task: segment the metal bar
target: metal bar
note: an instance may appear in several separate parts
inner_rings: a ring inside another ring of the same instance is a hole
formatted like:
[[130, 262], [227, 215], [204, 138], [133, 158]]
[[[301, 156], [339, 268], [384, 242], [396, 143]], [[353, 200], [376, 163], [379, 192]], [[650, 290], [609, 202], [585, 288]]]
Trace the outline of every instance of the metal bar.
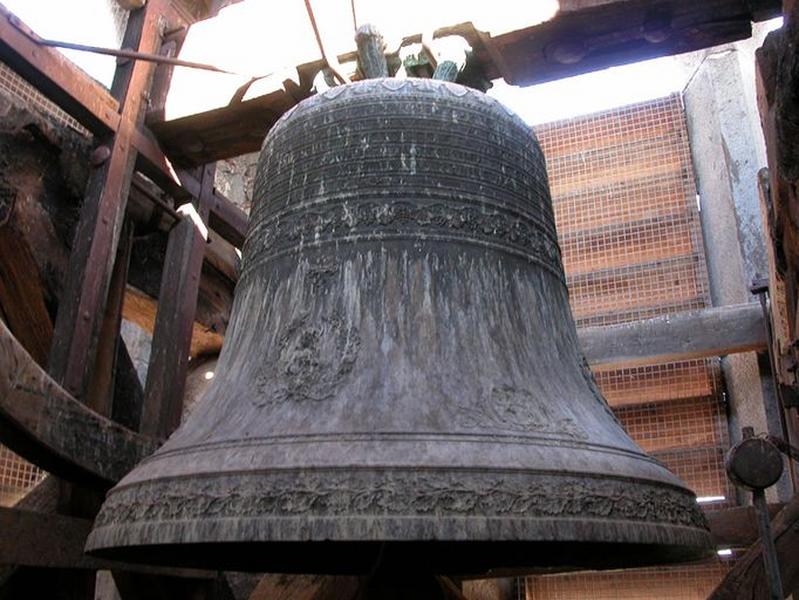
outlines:
[[[768, 279], [756, 279], [750, 287], [750, 292], [758, 297], [763, 316], [763, 326], [766, 336], [767, 343], [766, 348], [771, 375], [771, 380], [777, 404], [773, 411], [777, 413], [782, 434], [785, 440], [792, 440], [786, 419], [785, 410], [784, 388], [779, 379], [777, 361], [775, 354], [775, 344], [773, 335], [772, 324], [771, 298]], [[789, 452], [782, 451], [787, 457], [792, 490], [797, 488], [795, 462], [796, 458]], [[765, 411], [768, 416], [770, 412], [768, 399], [770, 395], [764, 394], [766, 401]]]
[[763, 553], [766, 574], [769, 586], [770, 599], [774, 600], [784, 600], [784, 595], [776, 549], [770, 526], [770, 519], [764, 491], [761, 489], [753, 490], [753, 503], [755, 510]]
[[[752, 490], [752, 499], [759, 531], [765, 572], [769, 587], [769, 597], [773, 600], [784, 600], [784, 596], [776, 549], [771, 529], [769, 513], [764, 491], [761, 487]], [[745, 440], [754, 437], [754, 431], [752, 427], [742, 427], [742, 438]]]
[[33, 42], [41, 46], [61, 48], [122, 58], [196, 69], [226, 74], [248, 76], [240, 73], [223, 69], [210, 64], [186, 61], [169, 56], [141, 52], [125, 49], [117, 49], [87, 45], [77, 43], [40, 38], [23, 31]]
[[317, 24], [311, 2], [311, 0], [304, 0], [309, 19], [315, 35], [317, 43], [323, 58], [328, 67], [336, 78], [343, 84], [351, 83], [349, 79], [343, 75], [338, 59], [335, 55], [330, 55], [327, 51]]

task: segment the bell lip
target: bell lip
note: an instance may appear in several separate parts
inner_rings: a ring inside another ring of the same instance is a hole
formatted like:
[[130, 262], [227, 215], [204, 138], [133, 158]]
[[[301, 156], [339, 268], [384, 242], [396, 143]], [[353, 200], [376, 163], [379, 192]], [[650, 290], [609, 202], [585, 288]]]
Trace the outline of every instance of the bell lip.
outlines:
[[[234, 538], [209, 542], [196, 541], [209, 529], [224, 531], [224, 523], [196, 520], [170, 524], [135, 525], [110, 531], [93, 530], [87, 541], [86, 553], [100, 558], [167, 567], [260, 572], [359, 575], [373, 571], [376, 561], [383, 561], [402, 569], [411, 567], [436, 573], [463, 576], [518, 576], [527, 574], [585, 569], [631, 568], [699, 561], [713, 555], [711, 532], [695, 527], [625, 521], [587, 522], [577, 519], [513, 519], [472, 517], [447, 520], [459, 530], [472, 532], [476, 528], [465, 526], [464, 521], [497, 521], [505, 531], [526, 534], [525, 539], [447, 539], [433, 535], [425, 539], [388, 540], [379, 536], [348, 541], [321, 536], [316, 539], [291, 537], [291, 525], [284, 519], [263, 519], [256, 524], [258, 530], [275, 538], [275, 529], [286, 535], [282, 541], [250, 541]], [[431, 531], [436, 529], [436, 518], [381, 518], [353, 517], [346, 519], [348, 527], [357, 522], [364, 531], [373, 530], [375, 521], [381, 521], [383, 526], [417, 529], [421, 520]], [[341, 527], [343, 519], [325, 518], [315, 524], [327, 534]], [[163, 543], [135, 543], [135, 539], [157, 529]], [[485, 533], [491, 530], [490, 524], [478, 523]], [[585, 535], [594, 525], [594, 535]]]
[[[454, 572], [470, 555], [470, 547], [487, 546], [486, 559], [468, 572], [548, 566], [603, 566], [609, 568], [633, 564], [661, 564], [702, 558], [712, 543], [704, 516], [690, 491], [670, 483], [572, 473], [518, 472], [514, 474], [460, 469], [434, 469], [428, 474], [411, 468], [398, 470], [350, 470], [286, 473], [231, 473], [176, 481], [154, 480], [112, 489], [87, 541], [87, 551], [101, 557], [167, 565], [277, 572], [316, 572], [320, 567], [339, 559], [343, 564], [331, 567], [332, 572], [360, 572], [371, 559], [360, 559], [354, 568], [342, 555], [371, 556], [367, 548], [384, 545], [415, 549], [397, 560], [408, 563], [427, 553], [424, 544], [437, 544], [440, 550], [422, 561], [425, 566], [452, 554], [463, 558], [440, 565], [439, 572]], [[260, 560], [248, 566], [251, 559], [237, 549], [246, 547]], [[637, 548], [617, 561], [619, 547]], [[595, 552], [580, 559], [585, 544], [595, 548]], [[304, 548], [292, 559], [287, 558], [295, 547]], [[259, 559], [272, 553], [276, 558]]]

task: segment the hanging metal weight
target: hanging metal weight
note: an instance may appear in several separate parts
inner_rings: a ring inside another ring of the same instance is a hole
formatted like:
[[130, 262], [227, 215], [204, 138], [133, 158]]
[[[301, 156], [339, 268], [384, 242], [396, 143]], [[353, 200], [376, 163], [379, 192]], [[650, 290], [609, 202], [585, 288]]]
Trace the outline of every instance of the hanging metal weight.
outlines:
[[783, 600], [785, 596], [783, 589], [775, 544], [771, 530], [769, 513], [764, 490], [777, 483], [783, 472], [783, 457], [779, 448], [769, 440], [754, 436], [753, 428], [746, 427], [742, 429], [742, 441], [731, 448], [725, 459], [725, 465], [729, 478], [738, 486], [752, 491], [752, 497], [759, 530], [766, 575], [769, 587], [769, 592], [771, 600]]

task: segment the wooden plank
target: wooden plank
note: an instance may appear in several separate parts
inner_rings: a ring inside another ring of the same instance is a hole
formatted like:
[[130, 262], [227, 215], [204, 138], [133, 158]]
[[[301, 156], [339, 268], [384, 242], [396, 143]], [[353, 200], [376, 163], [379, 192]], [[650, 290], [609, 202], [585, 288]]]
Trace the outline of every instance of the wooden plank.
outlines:
[[266, 575], [260, 581], [251, 594], [248, 600], [355, 600], [361, 580], [357, 577], [312, 575]]
[[211, 111], [160, 123], [152, 122], [150, 127], [171, 158], [180, 166], [189, 167], [243, 154], [258, 151], [268, 130], [283, 114], [300, 100], [310, 95], [310, 80], [297, 92], [289, 93], [284, 90], [279, 90], [257, 98], [243, 101]]
[[47, 374], [19, 344], [5, 325], [0, 321], [0, 441], [27, 460], [63, 479], [103, 486], [116, 482], [143, 458], [156, 449], [155, 442], [97, 414], [70, 395]]
[[625, 153], [634, 151], [634, 148], [623, 148], [624, 152], [610, 153], [603, 156], [577, 156], [568, 161], [554, 161], [548, 165], [549, 172], [559, 169], [569, 176], [551, 181], [551, 192], [553, 196], [560, 196], [571, 193], [587, 186], [606, 186], [623, 182], [632, 177], [640, 178], [647, 177], [661, 177], [676, 173], [682, 173], [685, 164], [683, 154], [679, 149], [662, 145], [658, 140], [648, 144], [641, 144], [638, 150], [643, 153], [635, 157]]
[[196, 310], [200, 276], [205, 249], [207, 230], [203, 231], [212, 200], [214, 181], [215, 165], [208, 165], [203, 170], [198, 205], [194, 210], [194, 218], [186, 215], [170, 232], [162, 278], [142, 415], [141, 432], [156, 437], [165, 437], [178, 426], [183, 408], [183, 397], [192, 333]]
[[535, 126], [534, 131], [548, 161], [557, 160], [585, 152], [597, 152], [628, 145], [632, 142], [641, 142], [646, 140], [670, 138], [684, 130], [681, 100], [679, 94], [675, 94], [661, 101], [663, 109], [673, 114], [675, 118], [653, 121], [649, 115], [626, 106], [567, 120], [570, 127], [575, 128], [577, 135], [563, 136], [558, 134], [565, 123], [561, 121]]
[[658, 453], [651, 455], [681, 480], [699, 497], [704, 496], [724, 496], [732, 501], [734, 494], [733, 488], [727, 477], [724, 466], [724, 456], [727, 449], [726, 444], [700, 447], [682, 448]]
[[[29, 37], [21, 32], [31, 30], [9, 11], [0, 4], [0, 58], [45, 95], [97, 136], [108, 136], [120, 127], [119, 102], [104, 88], [55, 49], [39, 46]], [[196, 181], [179, 183], [158, 144], [146, 128], [138, 128], [132, 132], [131, 142], [139, 152], [137, 167], [166, 191], [176, 197], [183, 198], [196, 196], [198, 185]], [[216, 200], [212, 210], [211, 226], [237, 247], [241, 246], [246, 232], [247, 218], [243, 212], [220, 194], [215, 194]], [[169, 14], [172, 21], [178, 18], [171, 9], [169, 3], [160, 2], [159, 8]]]
[[[569, 235], [591, 228], [609, 227], [617, 224], [622, 215], [627, 219], [635, 221], [648, 219], [672, 217], [686, 214], [687, 209], [685, 191], [686, 176], [683, 172], [674, 171], [657, 177], [636, 177], [632, 173], [630, 178], [616, 184], [592, 185], [553, 197], [553, 206], [559, 235]], [[586, 206], [601, 206], [602, 210], [588, 211], [579, 209]], [[645, 191], [648, 202], [637, 201]]]
[[[708, 598], [708, 600], [739, 600], [745, 598], [766, 598], [768, 587], [764, 566], [762, 545], [757, 540], [744, 555], [739, 557], [732, 569]], [[799, 496], [795, 495], [771, 521], [772, 535], [775, 543], [782, 581], [785, 590], [795, 590], [799, 585], [799, 561], [794, 560], [799, 549]]]
[[696, 231], [686, 210], [679, 214], [652, 218], [639, 221], [626, 221], [610, 226], [576, 232], [558, 236], [564, 268], [568, 276], [583, 275], [597, 270], [625, 268], [638, 264], [673, 259], [694, 254], [697, 250], [695, 242]]
[[[540, 25], [496, 36], [494, 41], [513, 75], [513, 84], [524, 86], [576, 75], [617, 65], [691, 51], [744, 39], [750, 36], [753, 11], [745, 5], [724, 0], [707, 0], [697, 3], [674, 1], [659, 4], [658, 8], [669, 11], [670, 19], [657, 42], [650, 41], [645, 34], [645, 26], [651, 14], [652, 3], [648, 2], [611, 0], [602, 2], [577, 0], [561, 0], [557, 17]], [[779, 15], [779, 3], [774, 0], [766, 11], [757, 11], [759, 16], [766, 14]], [[560, 48], [569, 41], [581, 51], [563, 52]], [[574, 42], [575, 38], [581, 40], [578, 47]]]
[[236, 600], [222, 573], [218, 573], [216, 578], [205, 577], [201, 578], [189, 578], [147, 573], [125, 571], [118, 568], [113, 571], [113, 581], [119, 594], [118, 599], [123, 600], [166, 600], [181, 599], [204, 600]]
[[[159, 143], [146, 128], [136, 131], [133, 136], [133, 142], [138, 151], [137, 168], [165, 191], [179, 201], [186, 201], [197, 197], [200, 192], [200, 183], [192, 172], [181, 170], [179, 179], [171, 164], [161, 150]], [[248, 224], [248, 215], [220, 193], [214, 190], [212, 203], [210, 209], [209, 226], [216, 231], [226, 240], [236, 247], [242, 248]]]
[[130, 219], [126, 219], [121, 232], [119, 245], [110, 281], [108, 296], [100, 329], [96, 360], [88, 386], [86, 402], [88, 407], [104, 416], [111, 416], [114, 397], [114, 380], [116, 371], [118, 348], [121, 343], [120, 334], [121, 320], [133, 239], [134, 226]]
[[[742, 506], [719, 510], [706, 510], [705, 515], [716, 547], [747, 548], [756, 542], [759, 537], [759, 533], [755, 517], [754, 508], [750, 506]], [[774, 518], [779, 511], [785, 506], [782, 502], [768, 505], [770, 517]]]
[[745, 304], [710, 308], [689, 312], [661, 316], [649, 319], [606, 326], [582, 328], [578, 330], [579, 341], [591, 367], [602, 366], [605, 370], [725, 355], [742, 352], [759, 351], [766, 349], [766, 337], [762, 309], [758, 303]]
[[0, 225], [0, 307], [7, 323], [18, 337], [20, 342], [39, 364], [46, 365], [53, 334], [53, 325], [45, 304], [44, 291], [40, 276], [39, 269], [26, 238], [8, 222]]
[[597, 271], [567, 278], [570, 294], [570, 302], [575, 319], [582, 319], [591, 316], [644, 310], [657, 306], [679, 305], [688, 302], [702, 302], [705, 296], [702, 284], [698, 277], [697, 266], [698, 256], [685, 256], [674, 259], [636, 265], [626, 268]]
[[[124, 318], [134, 323], [151, 334], [154, 332], [156, 316], [158, 307], [157, 300], [135, 288], [129, 286], [126, 291], [123, 313]], [[209, 329], [205, 324], [196, 321], [193, 325], [189, 355], [193, 358], [204, 355], [218, 353], [221, 349], [224, 338], [220, 334]]]
[[[762, 0], [757, 7], [735, 0], [707, 0], [703, 2], [676, 0], [658, 3], [657, 9], [669, 12], [671, 17], [661, 39], [653, 42], [646, 28], [653, 4], [644, 0], [623, 0], [595, 1], [561, 0], [560, 9], [555, 17], [541, 24], [517, 23], [518, 30], [491, 37], [489, 43], [469, 23], [438, 29], [436, 35], [464, 35], [475, 50], [472, 59], [477, 69], [485, 72], [489, 79], [504, 77], [511, 83], [529, 85], [653, 57], [672, 55], [735, 41], [750, 37], [752, 17], [778, 16], [780, 7], [778, 0]], [[250, 111], [241, 104], [217, 109], [157, 125], [158, 135], [170, 155], [181, 165], [190, 166], [258, 150], [267, 129], [263, 125], [267, 118], [273, 122], [273, 116], [286, 110], [285, 103], [292, 105], [309, 94], [309, 85], [301, 85], [299, 92], [280, 92], [246, 101], [259, 109]], [[573, 42], [576, 37], [585, 45], [585, 52], [569, 60], [559, 61], [558, 44]], [[318, 62], [296, 66], [307, 83], [324, 65]], [[339, 59], [342, 63], [351, 57], [340, 55]], [[408, 31], [409, 39], [420, 32]]]
[[[70, 393], [80, 398], [84, 396], [95, 358], [102, 317], [135, 164], [135, 152], [130, 143], [133, 132], [142, 121], [144, 96], [153, 70], [153, 63], [138, 61], [117, 69], [113, 89], [121, 103], [120, 124], [115, 134], [102, 141], [110, 152], [105, 161], [91, 172], [74, 241], [55, 325], [54, 343], [51, 349], [49, 371]], [[126, 38], [137, 39], [136, 50], [148, 53], [156, 51], [160, 42], [158, 24], [157, 3], [149, 3], [143, 8], [130, 14]]]

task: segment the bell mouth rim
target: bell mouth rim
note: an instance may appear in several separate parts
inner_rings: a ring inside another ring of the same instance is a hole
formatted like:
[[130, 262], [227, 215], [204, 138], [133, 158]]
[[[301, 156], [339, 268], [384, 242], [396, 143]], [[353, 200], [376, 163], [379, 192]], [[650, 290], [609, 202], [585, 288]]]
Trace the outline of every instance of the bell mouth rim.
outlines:
[[[440, 574], [467, 576], [506, 576], [585, 569], [633, 568], [698, 561], [713, 555], [711, 533], [697, 527], [626, 521], [596, 521], [588, 523], [582, 519], [510, 519], [498, 517], [462, 517], [446, 519], [449, 529], [459, 530], [460, 535], [438, 531], [442, 519], [435, 517], [353, 517], [344, 519], [329, 517], [313, 519], [313, 524], [320, 534], [311, 538], [307, 534], [308, 518], [266, 518], [248, 521], [247, 533], [208, 541], [200, 540], [208, 530], [225, 531], [225, 523], [208, 519], [155, 524], [131, 525], [113, 532], [94, 529], [87, 540], [86, 553], [99, 558], [168, 567], [258, 572], [360, 575], [373, 572], [376, 561], [384, 555], [391, 557], [388, 562], [402, 569], [413, 568]], [[358, 528], [365, 534], [361, 539], [334, 539], [330, 534], [343, 527]], [[405, 539], [385, 537], [385, 531], [400, 528], [413, 532]], [[137, 543], [135, 539], [145, 537], [156, 528], [161, 542]], [[497, 528], [519, 537], [498, 537]], [[486, 537], [476, 537], [473, 530], [482, 530]]]
[[[412, 542], [443, 543], [465, 560], [470, 545], [490, 545], [489, 558], [503, 548], [509, 559], [478, 570], [515, 567], [528, 547], [564, 544], [570, 548], [560, 561], [581, 554], [580, 544], [600, 544], [600, 554], [618, 555], [614, 548], [620, 544], [639, 548], [622, 562], [614, 560], [609, 569], [636, 559], [648, 564], [700, 559], [712, 545], [704, 516], [690, 491], [668, 482], [568, 473], [449, 469], [308, 470], [293, 472], [230, 473], [181, 480], [155, 479], [111, 490], [87, 541], [88, 552], [109, 558], [139, 555], [141, 562], [172, 563], [186, 555], [184, 566], [211, 566], [236, 554], [235, 547], [252, 546], [257, 557], [268, 551], [281, 558], [296, 543], [322, 548], [336, 543], [342, 546], [334, 552], [317, 551], [326, 558], [362, 546], [399, 543], [405, 548], [418, 547]], [[310, 572], [303, 557], [294, 566], [291, 561], [253, 565], [252, 570]], [[535, 553], [535, 563], [555, 560], [544, 548]], [[591, 567], [601, 560], [587, 556], [578, 561]], [[231, 559], [230, 570], [242, 569], [241, 560]], [[421, 547], [403, 561], [427, 552]], [[441, 566], [441, 571], [459, 568], [455, 564]]]

